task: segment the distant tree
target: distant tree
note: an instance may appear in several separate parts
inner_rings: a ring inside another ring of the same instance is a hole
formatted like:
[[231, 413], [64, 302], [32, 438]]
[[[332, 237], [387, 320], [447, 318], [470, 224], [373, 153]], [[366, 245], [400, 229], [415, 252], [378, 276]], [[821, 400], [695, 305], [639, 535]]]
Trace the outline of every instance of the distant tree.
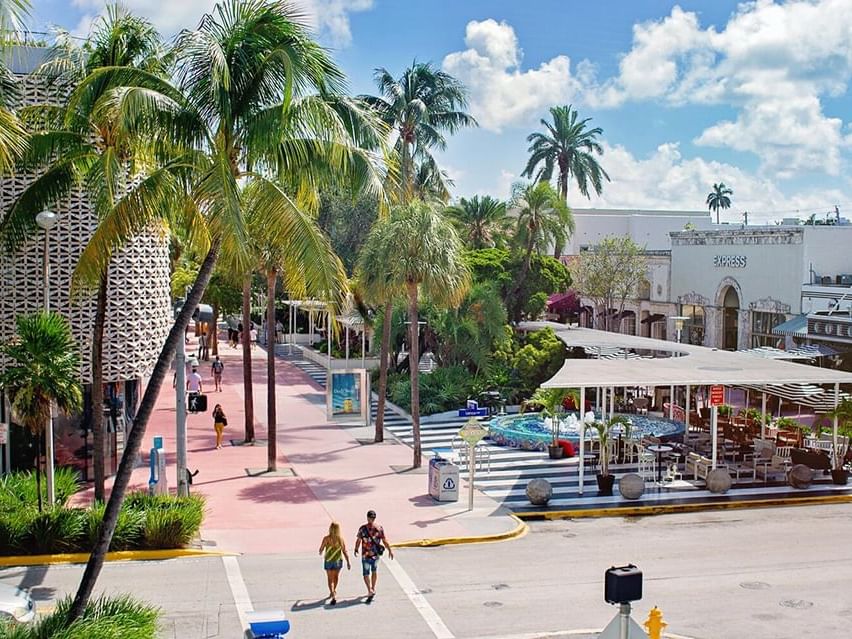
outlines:
[[469, 199], [461, 198], [458, 205], [447, 207], [445, 214], [452, 220], [466, 244], [472, 249], [481, 249], [495, 246], [497, 236], [505, 227], [507, 223], [506, 203], [489, 196], [481, 197], [477, 195]]
[[413, 179], [412, 190], [412, 197], [421, 201], [439, 204], [446, 204], [450, 198], [450, 188], [454, 186], [454, 183], [447, 173], [439, 167], [433, 157], [429, 156], [416, 163]]
[[581, 254], [574, 274], [575, 286], [580, 293], [592, 300], [598, 312], [598, 327], [604, 330], [612, 330], [609, 311], [618, 305], [618, 313], [622, 314], [627, 298], [636, 295], [637, 288], [646, 278], [647, 265], [642, 248], [628, 237], [606, 237], [598, 244]]
[[347, 273], [352, 274], [359, 254], [374, 223], [378, 216], [378, 205], [376, 198], [364, 195], [356, 196], [341, 190], [327, 190], [321, 193], [317, 223], [330, 239], [332, 247], [345, 266]]
[[716, 223], [720, 224], [719, 209], [728, 209], [731, 205], [731, 201], [730, 197], [734, 192], [722, 182], [717, 184], [713, 183], [713, 190], [707, 195], [706, 202], [708, 208], [716, 213]]
[[528, 151], [530, 155], [522, 176], [538, 181], [550, 181], [556, 171], [558, 194], [567, 203], [568, 186], [572, 176], [582, 195], [589, 198], [589, 186], [599, 195], [602, 191], [604, 179], [609, 181], [609, 176], [598, 162], [595, 155], [603, 155], [603, 149], [597, 139], [603, 132], [600, 127], [587, 128], [590, 118], [579, 120], [577, 111], [568, 105], [550, 107], [552, 123], [542, 119], [541, 124], [547, 131], [531, 133], [526, 140], [531, 143]]

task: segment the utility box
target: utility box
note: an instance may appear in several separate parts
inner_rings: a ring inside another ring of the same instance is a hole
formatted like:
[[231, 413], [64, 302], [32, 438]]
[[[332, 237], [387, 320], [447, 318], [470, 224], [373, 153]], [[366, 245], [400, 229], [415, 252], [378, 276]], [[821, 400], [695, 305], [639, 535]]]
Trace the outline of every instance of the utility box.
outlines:
[[622, 567], [612, 567], [605, 572], [605, 602], [612, 604], [621, 604], [641, 600], [643, 579], [641, 570], [634, 565], [630, 564]]
[[430, 460], [428, 472], [429, 494], [437, 501], [458, 501], [459, 497], [459, 467], [455, 464], [441, 457], [437, 456]]

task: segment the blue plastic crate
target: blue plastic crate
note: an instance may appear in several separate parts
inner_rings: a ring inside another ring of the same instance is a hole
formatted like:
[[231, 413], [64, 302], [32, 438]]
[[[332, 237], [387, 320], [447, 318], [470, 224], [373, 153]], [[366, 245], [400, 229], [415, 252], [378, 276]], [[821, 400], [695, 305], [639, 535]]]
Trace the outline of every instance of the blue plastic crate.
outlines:
[[290, 623], [286, 618], [286, 613], [282, 610], [274, 610], [270, 611], [252, 612], [246, 615], [251, 633], [251, 637], [255, 639], [278, 639], [289, 632], [290, 628]]

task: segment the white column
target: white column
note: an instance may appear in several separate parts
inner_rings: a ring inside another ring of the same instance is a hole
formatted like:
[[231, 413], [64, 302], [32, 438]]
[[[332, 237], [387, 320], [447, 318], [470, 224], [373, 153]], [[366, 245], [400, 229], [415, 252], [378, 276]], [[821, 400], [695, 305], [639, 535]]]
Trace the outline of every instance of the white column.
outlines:
[[712, 447], [712, 455], [711, 459], [712, 463], [712, 469], [716, 469], [717, 465], [717, 458], [718, 436], [717, 432], [718, 420], [718, 406], [712, 406], [711, 411], [711, 425]]
[[766, 392], [763, 390], [761, 403], [762, 407], [761, 412], [762, 412], [761, 419], [761, 439], [765, 439], [766, 434], [765, 430], [766, 426], [766, 419], [767, 401]]
[[[833, 429], [832, 434], [833, 450], [836, 457], [837, 452], [838, 440], [838, 418], [836, 413], [839, 402], [839, 383], [835, 383], [834, 388], [834, 407], [835, 415], [833, 419]], [[840, 460], [841, 465], [843, 460]]]
[[578, 494], [582, 496], [584, 488], [584, 457], [585, 435], [585, 424], [584, 420], [585, 412], [585, 394], [586, 388], [582, 385], [580, 389], [579, 414], [579, 427], [580, 431], [579, 444], [579, 469]]
[[349, 334], [349, 326], [347, 326], [346, 329], [345, 343], [346, 357], [346, 367], [349, 368], [349, 357], [350, 353]]
[[611, 420], [614, 415], [614, 411], [615, 403], [614, 405], [615, 391], [615, 387], [611, 387], [610, 391], [609, 418]]
[[685, 413], [685, 436], [689, 431], [690, 423], [691, 401], [690, 392], [691, 388], [690, 385], [686, 385]]
[[674, 396], [674, 385], [670, 385], [669, 404], [670, 404], [669, 409], [669, 414], [668, 416], [670, 420], [673, 419]]
[[365, 362], [366, 340], [366, 325], [362, 324], [361, 338], [362, 344], [362, 368], [365, 368]]
[[327, 368], [330, 376], [331, 366], [332, 338], [331, 337], [331, 314], [329, 309], [327, 308], [326, 314], [327, 316], [327, 343], [328, 347], [327, 352]]

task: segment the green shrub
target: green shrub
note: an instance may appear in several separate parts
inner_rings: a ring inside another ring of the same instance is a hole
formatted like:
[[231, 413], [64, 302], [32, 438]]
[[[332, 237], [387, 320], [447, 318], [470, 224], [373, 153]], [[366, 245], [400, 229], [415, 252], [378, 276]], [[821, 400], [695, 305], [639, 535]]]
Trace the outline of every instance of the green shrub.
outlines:
[[79, 619], [69, 626], [67, 620], [67, 615], [72, 601], [70, 597], [60, 600], [54, 612], [40, 619], [34, 624], [17, 626], [0, 622], [0, 639], [154, 639], [157, 634], [160, 611], [149, 604], [138, 601], [126, 595], [108, 598], [104, 597], [90, 602]]
[[204, 510], [204, 501], [199, 496], [178, 499], [172, 508], [155, 508], [146, 510], [142, 545], [147, 549], [162, 549], [179, 548], [187, 546], [199, 532], [203, 520]]
[[72, 509], [60, 507], [55, 507], [34, 514], [23, 536], [22, 545], [30, 554], [49, 554], [56, 553], [77, 552], [81, 550], [85, 532], [86, 512], [80, 509]]
[[[141, 546], [145, 524], [145, 513], [139, 510], [129, 509], [124, 504], [119, 514], [109, 551], [133, 550]], [[105, 503], [97, 502], [86, 513], [86, 539], [88, 548], [93, 548], [96, 544], [105, 509]]]
[[21, 508], [15, 511], [4, 512], [0, 513], [0, 555], [15, 555], [28, 552], [24, 547], [24, 541], [25, 533], [29, 528], [33, 518], [37, 511], [27, 508]]
[[[22, 504], [36, 506], [38, 502], [36, 477], [33, 470], [11, 473], [0, 479], [0, 510], [18, 507]], [[55, 470], [54, 479], [56, 503], [64, 506], [70, 497], [79, 490], [79, 476], [77, 470], [62, 467]], [[46, 480], [43, 474], [41, 480], [42, 498], [46, 498]]]

